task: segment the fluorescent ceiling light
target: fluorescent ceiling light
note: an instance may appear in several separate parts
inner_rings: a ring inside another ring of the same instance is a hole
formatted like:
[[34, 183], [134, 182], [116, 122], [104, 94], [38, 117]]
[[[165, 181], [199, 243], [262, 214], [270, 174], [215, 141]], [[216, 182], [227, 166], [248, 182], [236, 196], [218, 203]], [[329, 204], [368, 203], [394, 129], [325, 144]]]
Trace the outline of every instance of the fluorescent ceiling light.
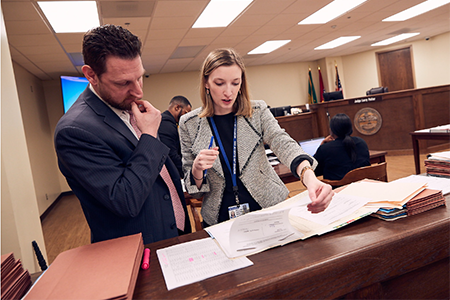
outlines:
[[57, 33], [64, 33], [85, 32], [100, 25], [96, 2], [97, 1], [39, 1], [38, 4], [48, 20], [53, 29]]
[[362, 36], [343, 36], [322, 45], [315, 48], [313, 49], [316, 50], [320, 50], [336, 48], [337, 47], [355, 40], [360, 38]]
[[272, 41], [268, 41], [262, 44], [248, 53], [249, 55], [256, 54], [266, 54], [271, 52], [283, 46], [291, 41], [292, 40], [274, 40]]
[[406, 20], [427, 12], [434, 9], [444, 5], [450, 3], [450, 0], [428, 0], [424, 2], [423, 2], [403, 11], [382, 20], [382, 21], [386, 22], [395, 21], [404, 21]]
[[225, 27], [229, 25], [253, 0], [211, 0], [207, 6], [191, 28], [202, 28], [221, 27]]
[[417, 35], [421, 33], [404, 33], [382, 41], [373, 44], [370, 46], [383, 46], [391, 44]]
[[298, 23], [298, 25], [319, 24], [324, 24], [334, 19], [356, 7], [361, 4], [368, 0], [335, 0]]

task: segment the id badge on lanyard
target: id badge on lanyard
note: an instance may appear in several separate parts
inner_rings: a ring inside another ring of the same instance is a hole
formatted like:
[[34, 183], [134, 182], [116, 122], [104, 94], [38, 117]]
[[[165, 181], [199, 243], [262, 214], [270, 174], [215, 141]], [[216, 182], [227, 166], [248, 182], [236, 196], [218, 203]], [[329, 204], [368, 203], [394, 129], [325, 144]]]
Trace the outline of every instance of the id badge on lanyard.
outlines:
[[231, 219], [238, 217], [249, 212], [250, 211], [248, 203], [244, 203], [237, 205], [228, 207], [228, 212], [230, 220]]
[[237, 217], [249, 212], [249, 203], [239, 204], [239, 195], [236, 176], [237, 154], [237, 118], [235, 115], [234, 119], [233, 142], [233, 167], [232, 169], [228, 159], [223, 146], [215, 123], [212, 117], [210, 119], [215, 135], [219, 145], [219, 148], [221, 152], [232, 177], [233, 189], [234, 197], [235, 195], [236, 205], [228, 207], [228, 211], [230, 219]]

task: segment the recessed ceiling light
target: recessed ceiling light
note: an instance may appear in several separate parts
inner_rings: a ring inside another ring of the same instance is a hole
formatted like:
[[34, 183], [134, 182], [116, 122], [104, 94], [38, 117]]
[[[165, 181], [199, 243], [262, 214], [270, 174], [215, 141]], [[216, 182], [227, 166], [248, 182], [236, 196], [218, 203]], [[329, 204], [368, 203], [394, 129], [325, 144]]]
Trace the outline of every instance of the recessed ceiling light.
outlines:
[[387, 45], [403, 40], [417, 35], [421, 33], [404, 33], [382, 41], [373, 44], [370, 46], [383, 46]]
[[271, 41], [267, 41], [256, 48], [249, 52], [248, 53], [249, 55], [256, 54], [266, 54], [271, 52], [283, 46], [291, 41], [292, 40], [275, 40]]
[[225, 27], [229, 25], [242, 11], [246, 9], [253, 0], [211, 0], [194, 24], [191, 28], [202, 28], [221, 27]]
[[427, 12], [434, 9], [444, 5], [450, 3], [450, 0], [428, 0], [424, 2], [423, 2], [398, 13], [387, 18], [382, 20], [382, 21], [386, 22], [395, 21], [403, 21], [414, 17]]
[[39, 1], [38, 4], [48, 20], [53, 29], [57, 33], [64, 33], [85, 32], [100, 25], [96, 1]]
[[334, 19], [356, 7], [361, 4], [368, 0], [335, 0], [314, 13], [298, 23], [298, 25], [319, 24], [324, 24]]
[[313, 49], [316, 50], [320, 50], [336, 48], [337, 47], [355, 40], [360, 38], [362, 36], [343, 36], [322, 45], [315, 48]]

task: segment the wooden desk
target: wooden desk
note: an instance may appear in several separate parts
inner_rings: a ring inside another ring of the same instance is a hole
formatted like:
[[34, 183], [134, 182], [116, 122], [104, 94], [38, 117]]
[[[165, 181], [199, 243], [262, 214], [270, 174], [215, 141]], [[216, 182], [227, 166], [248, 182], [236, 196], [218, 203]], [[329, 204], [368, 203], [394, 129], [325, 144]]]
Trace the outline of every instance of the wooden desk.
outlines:
[[[285, 184], [296, 181], [300, 180], [293, 175], [288, 167], [282, 164], [278, 164], [278, 165], [273, 166], [276, 172]], [[377, 151], [369, 150], [370, 154], [370, 164], [385, 162], [385, 157], [387, 153], [386, 151]]]
[[[133, 299], [196, 299], [200, 298], [215, 299], [261, 299], [265, 298], [330, 299], [426, 299], [449, 299], [449, 279], [450, 209], [442, 206], [424, 213], [390, 222], [383, 221], [369, 216], [340, 229], [324, 235], [296, 242], [249, 256], [254, 265], [243, 269], [221, 275], [169, 291], [167, 290], [156, 253], [157, 249], [192, 240], [207, 237], [206, 231], [202, 231], [146, 245], [151, 249], [151, 261], [149, 270], [140, 270], [138, 277]], [[450, 197], [446, 196], [447, 204]]]
[[438, 132], [410, 132], [410, 134], [412, 138], [413, 149], [414, 159], [416, 174], [420, 174], [421, 173], [420, 168], [420, 156], [419, 141], [420, 139], [427, 140], [446, 140], [450, 142], [450, 133], [446, 132], [442, 133]]

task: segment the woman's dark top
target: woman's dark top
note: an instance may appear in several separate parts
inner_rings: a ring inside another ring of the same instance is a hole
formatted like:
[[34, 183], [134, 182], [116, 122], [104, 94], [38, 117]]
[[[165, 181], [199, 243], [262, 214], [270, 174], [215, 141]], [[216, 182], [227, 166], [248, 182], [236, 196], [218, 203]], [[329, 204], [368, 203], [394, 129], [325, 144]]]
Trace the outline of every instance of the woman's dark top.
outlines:
[[323, 175], [323, 179], [334, 180], [340, 180], [350, 171], [357, 168], [370, 165], [370, 156], [367, 144], [364, 140], [358, 137], [351, 137], [355, 143], [356, 159], [354, 163], [352, 161], [343, 144], [343, 139], [339, 138], [333, 141], [324, 144], [319, 147], [314, 157], [318, 161], [318, 165], [315, 171], [316, 176]]
[[[218, 115], [213, 117], [221, 140], [231, 168], [233, 170], [233, 151], [234, 117], [234, 112], [226, 115]], [[229, 220], [228, 207], [237, 205], [234, 194], [231, 173], [227, 166], [221, 151], [219, 148], [219, 156], [224, 174], [226, 183], [222, 201], [221, 203], [218, 222]], [[239, 178], [240, 174], [239, 169], [238, 159], [236, 159], [236, 178], [239, 194], [239, 204], [248, 203], [250, 211], [260, 210], [261, 206], [254, 200]], [[214, 133], [210, 122], [211, 129], [214, 135], [216, 145], [218, 145], [217, 138]], [[238, 151], [235, 155], [239, 156]], [[237, 143], [239, 143], [238, 139]]]

